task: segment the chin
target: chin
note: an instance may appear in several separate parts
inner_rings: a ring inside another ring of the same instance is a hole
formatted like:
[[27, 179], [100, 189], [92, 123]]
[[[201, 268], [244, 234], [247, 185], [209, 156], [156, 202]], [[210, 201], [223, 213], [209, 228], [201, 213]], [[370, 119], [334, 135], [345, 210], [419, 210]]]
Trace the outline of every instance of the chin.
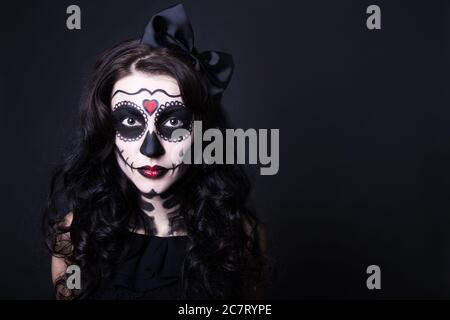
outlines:
[[166, 191], [167, 191], [171, 184], [166, 181], [151, 181], [147, 180], [145, 181], [138, 183], [140, 184], [135, 184], [138, 189], [141, 193], [147, 193], [154, 192], [158, 194], [160, 194]]

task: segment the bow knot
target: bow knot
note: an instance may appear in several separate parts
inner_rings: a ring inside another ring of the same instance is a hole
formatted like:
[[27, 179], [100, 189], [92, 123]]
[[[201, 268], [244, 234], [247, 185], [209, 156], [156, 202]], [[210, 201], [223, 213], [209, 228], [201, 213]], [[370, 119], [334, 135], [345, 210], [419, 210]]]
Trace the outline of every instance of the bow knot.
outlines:
[[182, 4], [179, 4], [168, 8], [154, 15], [146, 27], [141, 43], [149, 45], [153, 47], [165, 47], [177, 49], [186, 53], [190, 58], [195, 69], [205, 75], [208, 81], [209, 91], [212, 96], [222, 93], [226, 88], [231, 78], [234, 66], [232, 55], [223, 52], [215, 51], [210, 51], [198, 52], [194, 46], [194, 36], [191, 24]]

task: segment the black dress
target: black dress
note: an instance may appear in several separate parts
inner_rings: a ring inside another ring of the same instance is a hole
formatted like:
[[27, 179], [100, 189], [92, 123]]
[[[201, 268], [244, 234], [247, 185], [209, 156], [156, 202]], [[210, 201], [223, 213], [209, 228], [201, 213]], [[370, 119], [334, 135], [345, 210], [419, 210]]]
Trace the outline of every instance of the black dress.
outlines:
[[181, 270], [186, 251], [187, 245], [190, 241], [188, 236], [161, 237], [150, 235], [143, 235], [130, 232], [130, 247], [125, 257], [121, 262], [116, 270], [115, 276], [109, 284], [101, 288], [90, 297], [93, 299], [103, 299], [114, 300], [121, 299], [125, 300], [136, 299], [178, 299], [181, 291]]

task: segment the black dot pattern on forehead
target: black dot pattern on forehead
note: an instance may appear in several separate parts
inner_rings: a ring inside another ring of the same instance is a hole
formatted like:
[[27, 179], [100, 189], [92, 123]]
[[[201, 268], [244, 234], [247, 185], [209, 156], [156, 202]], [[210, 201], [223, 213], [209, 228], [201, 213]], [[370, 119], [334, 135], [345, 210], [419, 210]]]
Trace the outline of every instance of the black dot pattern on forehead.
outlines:
[[141, 108], [136, 104], [130, 101], [121, 101], [116, 104], [113, 108], [113, 112], [119, 110], [119, 108], [130, 107], [132, 107], [139, 111], [145, 121], [143, 130], [142, 131], [138, 136], [134, 137], [126, 137], [121, 134], [117, 128], [116, 130], [116, 134], [119, 139], [125, 142], [129, 142], [136, 141], [142, 138], [145, 132], [146, 132], [148, 119], [147, 115], [143, 109]]
[[[156, 131], [159, 137], [160, 137], [164, 140], [170, 142], [179, 142], [185, 139], [190, 136], [192, 129], [192, 125], [193, 121], [191, 120], [189, 124], [188, 131], [184, 136], [181, 136], [175, 139], [170, 138], [161, 133], [161, 131], [157, 128], [156, 127]], [[161, 114], [167, 107], [185, 107], [185, 106], [182, 102], [178, 101], [169, 101], [164, 104], [161, 105], [158, 109], [155, 115], [155, 123], [158, 123], [158, 119]]]

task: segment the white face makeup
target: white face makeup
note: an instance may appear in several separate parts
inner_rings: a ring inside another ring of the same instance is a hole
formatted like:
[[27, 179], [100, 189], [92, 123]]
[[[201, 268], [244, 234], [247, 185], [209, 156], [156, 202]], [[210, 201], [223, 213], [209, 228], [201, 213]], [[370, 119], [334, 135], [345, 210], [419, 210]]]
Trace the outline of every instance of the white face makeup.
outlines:
[[[111, 108], [115, 123], [116, 133], [115, 141], [116, 149], [116, 156], [119, 166], [127, 176], [142, 193], [149, 195], [160, 194], [166, 191], [183, 173], [185, 167], [182, 163], [183, 156], [191, 146], [192, 141], [191, 130], [193, 115], [190, 109], [184, 105], [177, 82], [174, 78], [164, 75], [157, 75], [134, 72], [132, 74], [117, 81], [112, 92]], [[174, 129], [185, 129], [183, 135], [173, 136]]]

